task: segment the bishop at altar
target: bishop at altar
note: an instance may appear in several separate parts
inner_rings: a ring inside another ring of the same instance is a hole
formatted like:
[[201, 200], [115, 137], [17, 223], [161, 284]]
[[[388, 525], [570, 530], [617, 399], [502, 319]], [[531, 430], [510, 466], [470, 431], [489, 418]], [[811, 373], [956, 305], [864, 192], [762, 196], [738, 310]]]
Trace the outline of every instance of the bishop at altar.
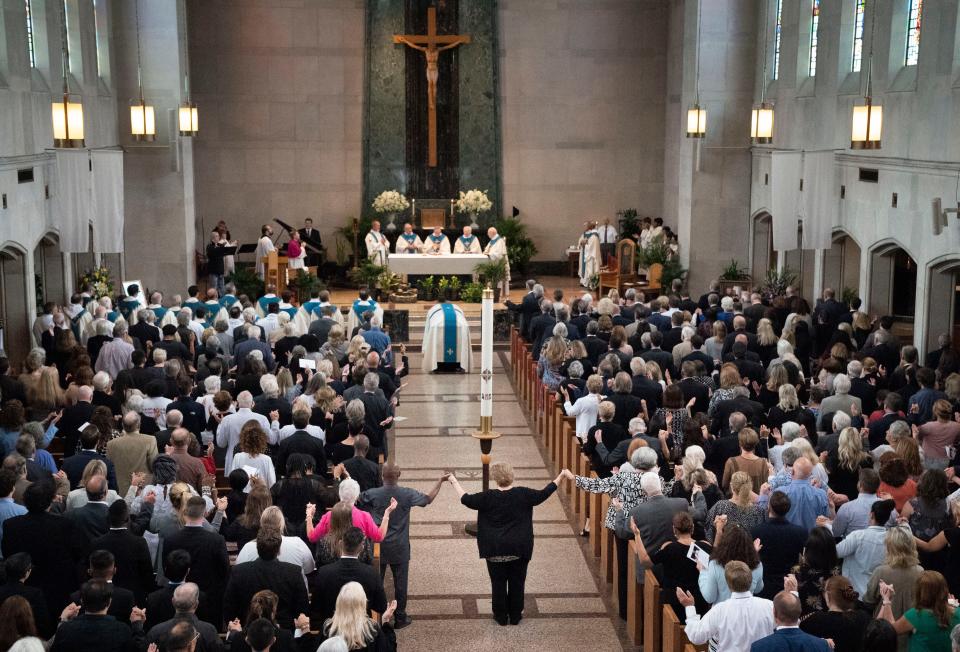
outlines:
[[472, 359], [470, 339], [470, 327], [462, 311], [458, 306], [441, 301], [427, 312], [422, 348], [422, 370], [427, 373], [435, 371], [454, 372], [462, 369], [469, 373], [472, 367]]
[[482, 251], [478, 238], [472, 234], [472, 228], [469, 226], [463, 226], [463, 235], [457, 239], [453, 253], [473, 253], [480, 254]]
[[413, 226], [409, 223], [405, 223], [403, 232], [398, 237], [395, 246], [395, 253], [400, 254], [412, 254], [421, 253], [424, 247], [424, 243], [417, 234], [413, 232]]
[[579, 275], [581, 285], [587, 288], [591, 288], [591, 278], [598, 274], [601, 264], [600, 235], [595, 229], [596, 223], [587, 223], [587, 228], [580, 238], [578, 245], [580, 249], [580, 271]]
[[366, 236], [364, 241], [367, 249], [368, 257], [375, 265], [384, 266], [387, 264], [389, 245], [387, 238], [380, 232], [380, 221], [374, 220], [371, 225], [371, 230]]
[[435, 226], [432, 234], [428, 235], [423, 246], [423, 253], [444, 255], [451, 253], [450, 243], [446, 236], [443, 234], [441, 226]]

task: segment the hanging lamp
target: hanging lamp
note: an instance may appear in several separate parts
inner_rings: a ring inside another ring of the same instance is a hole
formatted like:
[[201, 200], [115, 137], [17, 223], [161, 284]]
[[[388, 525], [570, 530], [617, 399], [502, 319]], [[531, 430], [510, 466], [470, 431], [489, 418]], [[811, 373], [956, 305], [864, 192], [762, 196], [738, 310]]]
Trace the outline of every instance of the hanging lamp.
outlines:
[[765, 100], [765, 93], [767, 82], [768, 39], [769, 31], [767, 24], [767, 14], [766, 9], [769, 5], [768, 0], [764, 0], [765, 7], [763, 23], [764, 32], [763, 67], [763, 73], [761, 81], [761, 94], [760, 103], [752, 108], [751, 115], [751, 127], [750, 136], [753, 144], [768, 144], [772, 142], [774, 119], [774, 106]]
[[71, 97], [68, 88], [68, 54], [65, 7], [61, 2], [61, 56], [62, 78], [62, 95], [53, 99], [51, 103], [52, 129], [55, 148], [81, 148], [85, 147], [82, 99], [78, 96]]
[[698, 0], [697, 7], [697, 37], [695, 59], [695, 103], [688, 108], [687, 116], [686, 137], [691, 138], [701, 139], [705, 138], [706, 132], [706, 108], [700, 104], [699, 91], [699, 61], [701, 30], [701, 2]]
[[872, 97], [872, 70], [876, 16], [876, 0], [871, 0], [871, 6], [873, 10], [871, 16], [871, 36], [867, 67], [866, 89], [862, 102], [855, 105], [852, 110], [851, 149], [860, 150], [876, 150], [881, 149], [882, 125], [882, 106], [875, 104]]
[[186, 18], [186, 3], [180, 3], [182, 21], [181, 29], [183, 48], [183, 63], [185, 67], [184, 82], [184, 100], [180, 105], [178, 111], [178, 121], [180, 136], [185, 137], [195, 137], [198, 133], [198, 110], [196, 104], [191, 101], [190, 96], [189, 73], [190, 68], [189, 61], [188, 28]]
[[137, 72], [139, 95], [138, 99], [133, 100], [130, 106], [131, 134], [136, 142], [153, 142], [156, 138], [156, 127], [154, 107], [145, 102], [143, 94], [139, 14], [139, 0], [135, 0], [135, 6], [137, 49]]

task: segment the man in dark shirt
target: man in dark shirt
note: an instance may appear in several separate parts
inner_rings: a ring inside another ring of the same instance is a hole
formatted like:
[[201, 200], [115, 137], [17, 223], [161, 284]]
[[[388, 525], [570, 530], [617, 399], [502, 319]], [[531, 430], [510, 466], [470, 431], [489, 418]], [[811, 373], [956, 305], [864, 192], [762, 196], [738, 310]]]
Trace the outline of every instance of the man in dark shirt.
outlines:
[[672, 353], [661, 349], [663, 338], [663, 334], [658, 331], [651, 333], [650, 337], [652, 348], [641, 355], [641, 358], [646, 361], [653, 361], [659, 365], [665, 381], [667, 374], [675, 377], [675, 372], [673, 368], [673, 358]]
[[0, 585], [0, 606], [8, 597], [19, 596], [27, 600], [31, 607], [35, 624], [40, 635], [48, 639], [55, 631], [54, 622], [50, 615], [46, 600], [42, 590], [25, 584], [32, 571], [32, 562], [30, 554], [25, 552], [20, 552], [8, 557], [3, 564], [7, 583]]
[[361, 492], [378, 487], [382, 485], [379, 466], [366, 458], [370, 447], [369, 439], [364, 435], [355, 436], [354, 448], [355, 452], [354, 456], [343, 463], [350, 477], [359, 483]]
[[763, 589], [758, 596], [770, 599], [783, 589], [784, 577], [788, 574], [803, 550], [808, 533], [801, 527], [786, 520], [786, 515], [791, 507], [790, 497], [780, 491], [776, 491], [771, 495], [768, 505], [768, 511], [766, 520], [754, 527], [751, 537], [759, 539], [762, 545], [759, 554], [763, 569]]
[[178, 398], [167, 405], [166, 411], [177, 410], [182, 414], [182, 426], [191, 432], [200, 441], [205, 424], [205, 411], [203, 406], [191, 397], [194, 385], [189, 377], [183, 377], [177, 380]]
[[165, 350], [167, 355], [167, 360], [177, 358], [186, 362], [191, 361], [191, 356], [189, 350], [183, 343], [176, 340], [177, 327], [172, 324], [167, 324], [162, 328], [163, 338], [160, 342], [156, 344], [156, 348]]
[[332, 617], [335, 611], [336, 599], [342, 587], [349, 582], [357, 582], [362, 586], [367, 597], [367, 609], [381, 613], [386, 610], [387, 602], [381, 577], [371, 566], [357, 560], [364, 543], [364, 536], [361, 528], [351, 527], [344, 534], [342, 542], [342, 555], [339, 561], [320, 567], [313, 578], [313, 596], [311, 606], [311, 622], [323, 622]]
[[74, 604], [64, 615], [63, 622], [58, 629], [51, 648], [51, 652], [73, 652], [79, 650], [101, 650], [105, 652], [134, 652], [141, 648], [144, 635], [143, 626], [145, 615], [142, 610], [134, 608], [129, 616], [130, 627], [107, 614], [114, 594], [113, 584], [96, 578], [87, 582], [82, 586], [80, 598], [84, 606], [84, 613], [80, 614], [80, 607]]

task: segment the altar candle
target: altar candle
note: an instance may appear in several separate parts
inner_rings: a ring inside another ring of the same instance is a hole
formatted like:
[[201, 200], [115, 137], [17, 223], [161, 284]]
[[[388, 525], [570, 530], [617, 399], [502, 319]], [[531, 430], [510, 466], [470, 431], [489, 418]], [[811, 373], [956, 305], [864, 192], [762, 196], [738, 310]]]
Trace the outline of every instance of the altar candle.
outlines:
[[411, 202], [411, 218], [415, 218], [415, 209], [416, 201], [414, 197]]
[[493, 379], [493, 332], [494, 328], [493, 321], [493, 290], [489, 287], [483, 290], [481, 318], [481, 357], [480, 392], [481, 404], [480, 409], [481, 423], [485, 421], [484, 417], [492, 419]]

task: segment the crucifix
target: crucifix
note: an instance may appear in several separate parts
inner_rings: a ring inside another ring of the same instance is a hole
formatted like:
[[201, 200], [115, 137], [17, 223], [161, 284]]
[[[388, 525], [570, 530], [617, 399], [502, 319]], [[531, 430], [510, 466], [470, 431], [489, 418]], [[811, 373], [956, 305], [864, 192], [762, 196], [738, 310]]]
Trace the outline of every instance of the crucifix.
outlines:
[[471, 37], [467, 35], [437, 35], [436, 30], [436, 7], [428, 7], [427, 16], [428, 27], [426, 35], [393, 35], [393, 41], [423, 52], [426, 60], [426, 73], [428, 85], [428, 167], [437, 167], [437, 136], [436, 101], [437, 85], [439, 74], [438, 61], [440, 52], [471, 42]]

